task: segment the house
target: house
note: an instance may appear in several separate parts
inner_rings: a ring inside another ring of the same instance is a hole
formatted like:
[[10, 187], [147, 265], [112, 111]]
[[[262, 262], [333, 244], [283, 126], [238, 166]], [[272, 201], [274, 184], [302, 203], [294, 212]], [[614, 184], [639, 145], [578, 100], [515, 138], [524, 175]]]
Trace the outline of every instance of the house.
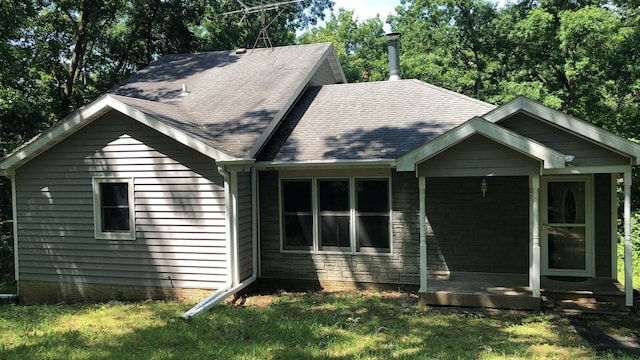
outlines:
[[[17, 287], [21, 303], [87, 300], [166, 298], [204, 298], [185, 317], [199, 313], [250, 285], [316, 288], [364, 286], [387, 286], [415, 288], [424, 303], [539, 309], [543, 295], [586, 293], [621, 300], [621, 306], [632, 306], [630, 218], [631, 169], [640, 159], [640, 146], [587, 123], [522, 97], [498, 107], [420, 81], [397, 79], [398, 69], [391, 69], [396, 81], [348, 84], [331, 43], [262, 49], [165, 56], [93, 102], [78, 110], [0, 161], [0, 173], [12, 182]], [[621, 178], [624, 191], [625, 288], [616, 281], [618, 183]], [[397, 53], [391, 41], [391, 65]]]

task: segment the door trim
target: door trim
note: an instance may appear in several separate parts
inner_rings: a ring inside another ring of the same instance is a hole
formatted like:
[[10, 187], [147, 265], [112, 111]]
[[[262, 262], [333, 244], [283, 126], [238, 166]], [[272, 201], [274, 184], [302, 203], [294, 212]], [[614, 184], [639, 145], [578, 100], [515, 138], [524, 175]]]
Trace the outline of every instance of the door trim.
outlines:
[[[541, 193], [540, 200], [541, 238], [541, 265], [542, 275], [568, 276], [583, 277], [594, 277], [594, 248], [594, 202], [593, 175], [572, 175], [570, 176], [542, 176], [540, 189]], [[585, 185], [585, 269], [549, 269], [548, 231], [549, 227], [548, 216], [548, 182], [574, 182], [582, 181]]]

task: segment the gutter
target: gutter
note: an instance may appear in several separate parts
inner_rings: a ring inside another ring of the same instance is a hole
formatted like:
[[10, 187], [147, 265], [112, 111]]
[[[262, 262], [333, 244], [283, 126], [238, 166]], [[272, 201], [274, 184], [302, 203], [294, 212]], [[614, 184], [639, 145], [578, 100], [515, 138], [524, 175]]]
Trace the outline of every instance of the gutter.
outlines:
[[306, 170], [311, 169], [349, 168], [396, 168], [396, 159], [364, 159], [362, 160], [336, 160], [284, 161], [265, 161], [255, 162], [254, 166], [260, 170], [281, 169], [293, 168]]
[[239, 281], [238, 260], [237, 199], [238, 201], [237, 186], [237, 172], [230, 172], [222, 165], [218, 170], [223, 177], [225, 184], [225, 198], [231, 201], [226, 201], [227, 225], [227, 229], [229, 236], [229, 240], [227, 244], [229, 271], [227, 282], [220, 288], [182, 315], [182, 319], [188, 319], [210, 309], [223, 301], [232, 295], [236, 294], [250, 285], [257, 279], [257, 264], [258, 258], [257, 253], [258, 249], [257, 244], [257, 186], [256, 171], [252, 167], [251, 174], [252, 202], [252, 275], [243, 281]]

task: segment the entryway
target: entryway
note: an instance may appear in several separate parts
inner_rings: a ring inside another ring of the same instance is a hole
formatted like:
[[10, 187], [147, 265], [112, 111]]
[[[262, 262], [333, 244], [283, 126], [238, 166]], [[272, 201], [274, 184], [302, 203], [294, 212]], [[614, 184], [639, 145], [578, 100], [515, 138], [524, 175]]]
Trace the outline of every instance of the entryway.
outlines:
[[541, 216], [542, 230], [541, 234], [542, 268], [542, 275], [549, 275], [593, 277], [593, 182], [591, 176], [569, 176], [567, 177], [547, 177], [542, 179], [541, 194]]

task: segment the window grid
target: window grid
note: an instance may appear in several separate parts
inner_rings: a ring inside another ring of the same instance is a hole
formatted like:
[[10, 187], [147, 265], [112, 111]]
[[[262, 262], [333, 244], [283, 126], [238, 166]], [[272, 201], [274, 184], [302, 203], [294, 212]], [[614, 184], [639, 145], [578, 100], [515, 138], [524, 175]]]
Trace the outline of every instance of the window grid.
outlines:
[[94, 198], [94, 231], [96, 239], [117, 240], [135, 240], [134, 198], [133, 183], [133, 178], [93, 178]]
[[[281, 179], [279, 189], [281, 201], [281, 251], [288, 252], [319, 252], [326, 253], [335, 252], [344, 253], [391, 254], [391, 190], [389, 177], [312, 177], [310, 178], [289, 178]], [[284, 198], [290, 195], [285, 193], [288, 184], [293, 182], [305, 182], [311, 190], [311, 212], [312, 216], [311, 235], [311, 241], [302, 247], [291, 246], [291, 238], [287, 231], [288, 216], [292, 215], [301, 216], [308, 216], [310, 212], [292, 213], [285, 208]], [[329, 206], [322, 198], [324, 191], [320, 188], [325, 187], [330, 183], [334, 186], [338, 186], [335, 182], [345, 182], [340, 186], [346, 185], [347, 209], [336, 204], [336, 199]], [[329, 244], [323, 243], [323, 231], [336, 231], [336, 227], [345, 224], [345, 219], [348, 226], [346, 233], [349, 238], [343, 241], [338, 239]], [[373, 200], [379, 204], [377, 209], [364, 209], [372, 211], [359, 211], [358, 196], [359, 186], [369, 188], [360, 191], [360, 196], [374, 196], [383, 200]], [[371, 193], [372, 188], [381, 193]]]

